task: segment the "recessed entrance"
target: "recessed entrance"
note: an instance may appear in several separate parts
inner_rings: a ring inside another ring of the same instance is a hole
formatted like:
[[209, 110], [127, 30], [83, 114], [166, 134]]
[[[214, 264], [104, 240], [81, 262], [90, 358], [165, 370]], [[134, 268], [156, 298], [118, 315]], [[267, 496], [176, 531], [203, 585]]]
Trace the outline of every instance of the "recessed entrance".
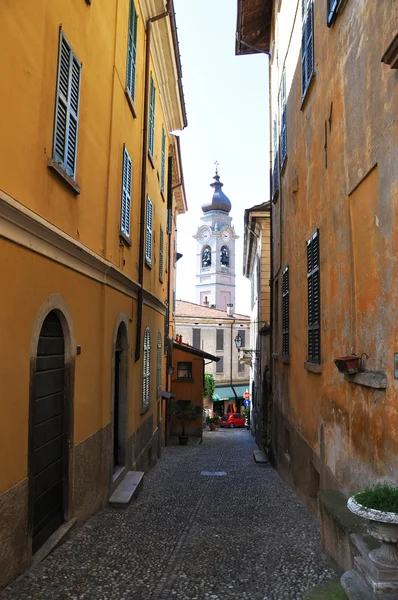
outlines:
[[126, 448], [127, 426], [127, 387], [128, 349], [127, 333], [125, 324], [121, 322], [118, 328], [114, 350], [114, 382], [113, 415], [113, 472], [117, 471], [119, 467], [126, 465]]
[[32, 553], [36, 552], [59, 526], [64, 523], [68, 491], [68, 430], [65, 363], [65, 342], [61, 323], [55, 311], [51, 311], [44, 320], [40, 333], [32, 383], [32, 398], [30, 424], [29, 457], [30, 491], [30, 530], [32, 534]]

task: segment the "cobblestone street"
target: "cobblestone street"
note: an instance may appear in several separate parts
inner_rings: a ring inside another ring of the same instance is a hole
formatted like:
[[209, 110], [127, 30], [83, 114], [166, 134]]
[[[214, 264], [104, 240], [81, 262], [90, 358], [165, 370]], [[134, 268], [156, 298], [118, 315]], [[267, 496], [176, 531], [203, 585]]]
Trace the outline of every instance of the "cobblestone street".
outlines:
[[[164, 450], [162, 460], [145, 476], [143, 490], [127, 509], [106, 509], [96, 514], [78, 533], [47, 558], [33, 571], [22, 576], [0, 594], [0, 600], [212, 600], [235, 599], [268, 600], [301, 599], [304, 591], [322, 581], [336, 576], [321, 553], [317, 521], [271, 467], [254, 463], [252, 452], [255, 447], [247, 430], [222, 430], [213, 433], [205, 432], [202, 445], [170, 446]], [[226, 475], [211, 476], [201, 475], [202, 471], [225, 471]]]

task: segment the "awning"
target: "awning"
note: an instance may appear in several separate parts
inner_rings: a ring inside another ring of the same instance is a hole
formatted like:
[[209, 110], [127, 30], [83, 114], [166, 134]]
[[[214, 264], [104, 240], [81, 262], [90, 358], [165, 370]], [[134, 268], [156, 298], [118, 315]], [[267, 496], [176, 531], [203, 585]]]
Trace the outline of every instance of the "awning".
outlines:
[[[217, 386], [214, 394], [212, 398], [214, 402], [228, 400], [235, 400], [235, 396], [231, 387], [229, 386]], [[249, 385], [238, 385], [234, 386], [238, 399], [243, 399], [243, 395], [245, 391], [249, 389]]]

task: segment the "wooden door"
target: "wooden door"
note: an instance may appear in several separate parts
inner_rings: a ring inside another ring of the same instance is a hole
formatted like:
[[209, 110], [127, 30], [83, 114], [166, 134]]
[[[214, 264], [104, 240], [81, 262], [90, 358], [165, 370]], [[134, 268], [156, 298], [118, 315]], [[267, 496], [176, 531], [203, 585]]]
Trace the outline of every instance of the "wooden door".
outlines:
[[34, 373], [31, 416], [29, 464], [30, 468], [30, 526], [32, 534], [32, 551], [34, 554], [64, 521], [67, 492], [67, 414], [66, 407], [67, 403], [65, 383], [65, 352], [63, 330], [57, 314], [53, 310], [47, 316], [42, 326], [39, 339], [35, 373]]

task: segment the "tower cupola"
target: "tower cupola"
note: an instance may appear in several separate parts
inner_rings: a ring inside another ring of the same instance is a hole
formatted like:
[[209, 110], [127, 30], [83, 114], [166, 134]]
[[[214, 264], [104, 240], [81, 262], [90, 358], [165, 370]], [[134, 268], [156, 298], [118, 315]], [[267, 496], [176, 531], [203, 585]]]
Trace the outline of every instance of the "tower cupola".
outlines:
[[228, 214], [231, 209], [231, 203], [229, 199], [222, 190], [223, 184], [220, 180], [217, 168], [216, 173], [214, 177], [215, 182], [210, 184], [214, 191], [212, 199], [210, 203], [208, 202], [202, 205], [202, 210], [205, 214], [211, 211], [220, 211], [224, 212]]

